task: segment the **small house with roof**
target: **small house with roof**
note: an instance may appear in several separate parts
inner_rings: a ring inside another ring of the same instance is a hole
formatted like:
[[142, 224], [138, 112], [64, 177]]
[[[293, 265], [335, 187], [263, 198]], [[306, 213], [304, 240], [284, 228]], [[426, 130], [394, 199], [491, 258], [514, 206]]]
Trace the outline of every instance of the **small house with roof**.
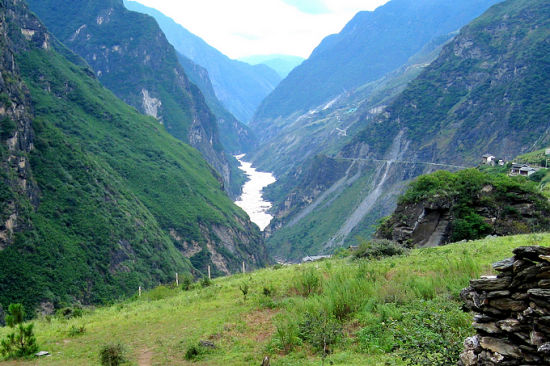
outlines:
[[538, 169], [537, 169], [526, 164], [513, 164], [510, 171], [509, 175], [512, 176], [516, 176], [520, 175], [523, 176], [530, 176], [535, 173]]

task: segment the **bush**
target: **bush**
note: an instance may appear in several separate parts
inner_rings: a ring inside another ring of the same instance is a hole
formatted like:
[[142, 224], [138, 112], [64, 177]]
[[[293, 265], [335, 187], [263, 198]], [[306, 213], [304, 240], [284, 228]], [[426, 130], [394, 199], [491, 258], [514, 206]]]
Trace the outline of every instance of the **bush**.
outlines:
[[276, 331], [274, 335], [274, 339], [273, 342], [276, 349], [285, 353], [288, 353], [293, 350], [296, 345], [302, 344], [299, 335], [299, 329], [298, 325], [295, 320], [288, 316], [278, 316], [275, 320]]
[[203, 277], [200, 282], [201, 287], [204, 288], [208, 287], [212, 285], [212, 283], [211, 279], [207, 277]]
[[122, 364], [126, 362], [126, 358], [125, 354], [126, 352], [125, 348], [122, 344], [118, 343], [116, 344], [111, 344], [103, 346], [100, 352], [100, 361], [101, 365], [106, 366], [117, 366]]
[[193, 279], [191, 275], [185, 275], [182, 280], [181, 283], [181, 287], [183, 291], [188, 291], [190, 290], [193, 283]]
[[321, 288], [321, 279], [317, 271], [313, 268], [308, 268], [301, 271], [297, 275], [294, 280], [294, 287], [298, 294], [304, 297], [307, 297], [313, 294], [320, 292]]
[[299, 335], [302, 340], [308, 342], [316, 351], [320, 351], [324, 355], [330, 354], [330, 346], [336, 343], [342, 333], [342, 327], [338, 321], [330, 314], [326, 311], [314, 311], [307, 311], [303, 319], [299, 324]]
[[384, 257], [388, 257], [397, 255], [401, 255], [406, 253], [406, 249], [401, 246], [395, 242], [389, 240], [383, 239], [376, 239], [374, 240], [362, 240], [358, 248], [354, 253], [354, 258], [373, 258], [378, 259]]
[[247, 294], [249, 293], [249, 289], [250, 287], [248, 282], [244, 281], [239, 286], [239, 288], [243, 296], [244, 301], [246, 301]]
[[82, 308], [78, 307], [73, 308], [69, 307], [67, 307], [57, 311], [56, 315], [61, 318], [62, 317], [66, 319], [77, 318], [82, 317], [83, 313], [83, 312]]
[[85, 326], [79, 326], [73, 325], [69, 328], [68, 335], [69, 337], [73, 337], [84, 334], [86, 331], [86, 330]]
[[208, 349], [199, 343], [194, 345], [193, 345], [188, 348], [184, 356], [185, 359], [189, 361], [196, 361], [201, 359], [208, 351]]

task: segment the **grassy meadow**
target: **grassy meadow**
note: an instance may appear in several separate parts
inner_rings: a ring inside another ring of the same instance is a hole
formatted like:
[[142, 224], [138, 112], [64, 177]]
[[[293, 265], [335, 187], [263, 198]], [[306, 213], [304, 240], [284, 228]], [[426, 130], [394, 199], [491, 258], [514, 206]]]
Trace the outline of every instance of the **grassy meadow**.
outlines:
[[[526, 245], [550, 245], [550, 234], [532, 234], [458, 243], [442, 247], [413, 250], [403, 255], [378, 259], [339, 258], [301, 265], [277, 266], [249, 273], [216, 279], [207, 287], [195, 282], [186, 292], [180, 287], [161, 286], [121, 303], [106, 307], [85, 309], [82, 317], [67, 319], [60, 316], [44, 317], [35, 320], [35, 331], [41, 350], [49, 351], [52, 355], [41, 359], [5, 361], [5, 365], [99, 365], [99, 351], [107, 343], [122, 343], [129, 365], [260, 365], [264, 356], [270, 356], [272, 365], [396, 365], [448, 365], [456, 360], [464, 338], [472, 334], [471, 315], [461, 311], [460, 290], [468, 285], [469, 280], [492, 272], [490, 264], [511, 256], [513, 248]], [[198, 345], [200, 340], [212, 342], [216, 347], [212, 349]], [[0, 328], [0, 338], [8, 334], [9, 328]]]

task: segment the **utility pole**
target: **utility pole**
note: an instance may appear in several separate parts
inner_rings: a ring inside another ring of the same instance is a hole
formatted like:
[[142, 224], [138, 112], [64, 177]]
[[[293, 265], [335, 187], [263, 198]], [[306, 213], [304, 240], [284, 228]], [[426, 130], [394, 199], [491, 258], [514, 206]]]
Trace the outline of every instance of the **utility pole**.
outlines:
[[178, 274], [176, 271], [176, 286], [179, 286], [179, 281]]
[[211, 279], [211, 268], [209, 264], [208, 267], [208, 278]]

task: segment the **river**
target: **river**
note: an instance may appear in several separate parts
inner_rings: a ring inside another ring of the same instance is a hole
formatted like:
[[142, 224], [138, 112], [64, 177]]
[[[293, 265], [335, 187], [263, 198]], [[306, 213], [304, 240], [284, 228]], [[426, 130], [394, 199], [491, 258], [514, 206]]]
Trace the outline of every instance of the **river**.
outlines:
[[267, 213], [267, 212], [272, 206], [271, 202], [264, 200], [262, 193], [263, 188], [277, 181], [276, 180], [272, 173], [260, 172], [253, 168], [251, 163], [249, 163], [243, 160], [246, 155], [238, 155], [236, 157], [240, 164], [239, 168], [247, 174], [248, 179], [243, 186], [242, 194], [235, 203], [245, 211], [253, 222], [263, 231], [269, 224], [273, 216]]

